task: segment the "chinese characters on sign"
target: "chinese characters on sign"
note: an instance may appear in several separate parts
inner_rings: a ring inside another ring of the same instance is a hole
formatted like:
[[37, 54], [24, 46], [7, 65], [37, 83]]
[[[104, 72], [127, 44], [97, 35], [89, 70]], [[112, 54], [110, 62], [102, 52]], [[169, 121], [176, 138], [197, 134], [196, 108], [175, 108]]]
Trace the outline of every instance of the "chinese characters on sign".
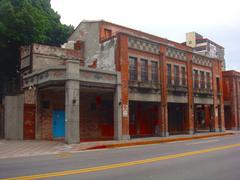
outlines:
[[123, 117], [128, 117], [128, 105], [127, 104], [123, 104], [122, 109], [123, 113]]

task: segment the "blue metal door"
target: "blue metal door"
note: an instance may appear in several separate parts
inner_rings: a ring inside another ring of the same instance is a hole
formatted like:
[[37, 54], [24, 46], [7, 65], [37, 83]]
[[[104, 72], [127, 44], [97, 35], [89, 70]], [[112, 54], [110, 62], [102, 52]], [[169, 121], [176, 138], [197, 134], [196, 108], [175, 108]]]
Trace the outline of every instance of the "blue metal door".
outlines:
[[65, 112], [62, 110], [54, 110], [53, 113], [53, 138], [60, 138], [65, 136]]

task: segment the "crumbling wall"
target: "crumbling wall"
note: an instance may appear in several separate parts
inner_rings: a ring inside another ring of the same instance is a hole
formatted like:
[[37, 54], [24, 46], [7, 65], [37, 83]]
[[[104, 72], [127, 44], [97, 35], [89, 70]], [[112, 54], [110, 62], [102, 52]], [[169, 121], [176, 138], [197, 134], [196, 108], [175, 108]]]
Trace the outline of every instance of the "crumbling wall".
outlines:
[[105, 42], [100, 45], [100, 52], [98, 57], [96, 58], [98, 59], [97, 63], [97, 67], [101, 69], [108, 70], [115, 70], [115, 60], [114, 62], [115, 56], [115, 51], [116, 43], [116, 39], [114, 38], [115, 39], [110, 39], [110, 40]]
[[33, 71], [38, 70], [49, 67], [49, 66], [64, 65], [66, 59], [79, 59], [79, 61], [81, 60], [81, 56], [80, 52], [72, 49], [66, 49], [53, 46], [49, 46], [37, 44], [34, 44], [33, 47], [32, 51], [33, 51], [32, 65], [32, 69]]
[[99, 24], [98, 22], [92, 23], [85, 22], [81, 22], [80, 25], [79, 25], [68, 39], [68, 41], [75, 41], [75, 42], [79, 40], [85, 42], [85, 48], [84, 57], [86, 66], [91, 64], [95, 61], [94, 56], [99, 53], [100, 49], [99, 44]]
[[79, 40], [84, 41], [85, 45], [84, 50], [84, 58], [85, 66], [90, 67], [95, 67], [93, 64], [96, 63], [96, 67], [105, 70], [115, 70], [115, 63], [114, 61], [115, 57], [114, 52], [115, 54], [116, 39], [111, 39], [102, 43], [101, 45], [99, 42], [99, 22], [92, 22], [90, 23], [86, 22], [82, 22], [76, 29], [73, 33], [69, 38], [68, 40], [71, 45], [71, 42], [75, 42]]
[[80, 65], [83, 65], [82, 52], [77, 50], [71, 49], [61, 48], [53, 46], [44, 45], [38, 44], [34, 44], [28, 47], [22, 47], [21, 50], [21, 66], [22, 74], [26, 75], [27, 74], [32, 71], [40, 70], [46, 68], [48, 68], [52, 66], [65, 65], [65, 60], [70, 59], [78, 60], [80, 61]]

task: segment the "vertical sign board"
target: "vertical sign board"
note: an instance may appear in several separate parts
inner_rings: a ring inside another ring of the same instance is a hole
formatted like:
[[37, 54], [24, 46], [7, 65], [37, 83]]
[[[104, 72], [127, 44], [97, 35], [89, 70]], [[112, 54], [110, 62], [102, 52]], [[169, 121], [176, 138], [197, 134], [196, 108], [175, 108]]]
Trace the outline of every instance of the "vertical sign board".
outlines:
[[123, 104], [122, 109], [123, 113], [123, 117], [128, 117], [128, 105], [127, 104]]

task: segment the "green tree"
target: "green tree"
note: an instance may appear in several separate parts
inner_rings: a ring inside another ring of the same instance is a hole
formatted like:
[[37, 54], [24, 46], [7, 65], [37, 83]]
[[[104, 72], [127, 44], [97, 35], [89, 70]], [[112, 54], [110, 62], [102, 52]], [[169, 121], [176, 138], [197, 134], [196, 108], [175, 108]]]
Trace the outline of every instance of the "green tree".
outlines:
[[39, 43], [58, 46], [66, 41], [68, 36], [73, 30], [73, 26], [68, 26], [60, 23], [60, 15], [51, 8], [50, 0], [0, 0], [0, 92], [4, 85], [5, 86], [4, 82], [9, 82], [9, 80], [18, 76], [17, 71], [19, 64], [19, 50], [20, 46], [25, 45], [29, 45], [34, 42]]

